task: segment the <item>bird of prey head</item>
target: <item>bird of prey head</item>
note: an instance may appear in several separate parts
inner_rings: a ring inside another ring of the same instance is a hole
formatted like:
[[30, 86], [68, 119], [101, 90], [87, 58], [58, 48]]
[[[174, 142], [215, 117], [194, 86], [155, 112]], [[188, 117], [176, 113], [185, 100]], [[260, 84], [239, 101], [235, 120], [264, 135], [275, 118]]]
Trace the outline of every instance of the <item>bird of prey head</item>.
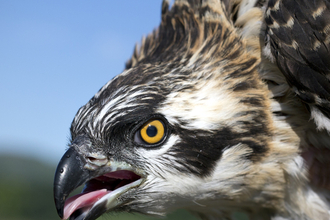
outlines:
[[[59, 216], [64, 219], [81, 220], [93, 220], [106, 212], [117, 211], [136, 212], [151, 215], [163, 215], [179, 208], [187, 209], [204, 219], [231, 218], [233, 212], [245, 212], [250, 218], [271, 219], [329, 219], [327, 194], [315, 191], [310, 185], [308, 170], [304, 158], [314, 161], [312, 151], [303, 151], [315, 145], [327, 152], [329, 137], [326, 131], [316, 131], [316, 126], [309, 120], [310, 114], [291, 88], [284, 75], [272, 61], [277, 57], [266, 46], [277, 41], [268, 33], [273, 27], [266, 28], [264, 20], [267, 5], [264, 1], [176, 0], [171, 8], [166, 0], [162, 6], [162, 20], [159, 28], [143, 40], [141, 46], [135, 50], [124, 71], [106, 84], [87, 104], [79, 109], [72, 123], [70, 147], [59, 162], [54, 181], [54, 197]], [[73, 189], [85, 184], [82, 193], [68, 198]], [[324, 181], [323, 188], [328, 186], [329, 181]]]

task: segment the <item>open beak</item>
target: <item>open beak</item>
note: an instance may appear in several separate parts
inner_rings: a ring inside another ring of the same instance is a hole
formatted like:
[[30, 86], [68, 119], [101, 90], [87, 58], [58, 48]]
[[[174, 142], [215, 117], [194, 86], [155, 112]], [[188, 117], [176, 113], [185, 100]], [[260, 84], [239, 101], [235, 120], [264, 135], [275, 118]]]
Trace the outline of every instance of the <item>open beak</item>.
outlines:
[[[91, 161], [90, 158], [84, 156], [78, 153], [74, 147], [69, 148], [60, 161], [56, 170], [54, 181], [54, 198], [57, 211], [60, 218], [74, 220], [94, 220], [106, 212], [120, 205], [121, 203], [117, 198], [129, 190], [138, 186], [142, 183], [143, 179], [141, 174], [132, 168], [132, 166], [124, 162], [119, 162], [108, 159], [101, 165], [96, 166], [95, 161]], [[68, 197], [71, 192], [82, 184], [86, 184], [82, 192], [69, 198]]]

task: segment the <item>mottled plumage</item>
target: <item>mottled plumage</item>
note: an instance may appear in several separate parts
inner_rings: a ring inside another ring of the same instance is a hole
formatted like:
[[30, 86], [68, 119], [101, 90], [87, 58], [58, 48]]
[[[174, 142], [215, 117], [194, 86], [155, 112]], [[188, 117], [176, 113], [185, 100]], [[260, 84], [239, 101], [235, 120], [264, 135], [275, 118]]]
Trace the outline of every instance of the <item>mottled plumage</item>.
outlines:
[[266, 12], [265, 19], [267, 26], [266, 33], [274, 59], [281, 71], [285, 76], [289, 84], [300, 99], [304, 101], [310, 109], [312, 117], [316, 123], [319, 129], [326, 129], [330, 131], [330, 62], [329, 54], [330, 44], [330, 2], [322, 0], [310, 1], [298, 0], [294, 1], [270, 0]]
[[[105, 212], [114, 211], [137, 212], [152, 215], [163, 215], [179, 208], [187, 209], [203, 219], [230, 219], [235, 212], [244, 212], [252, 219], [330, 219], [329, 197], [330, 181], [328, 173], [329, 161], [330, 125], [319, 121], [328, 120], [330, 110], [328, 91], [330, 91], [328, 74], [329, 68], [329, 2], [288, 1], [226, 0], [176, 0], [170, 9], [166, 0], [162, 6], [162, 20], [159, 28], [142, 40], [141, 45], [136, 48], [124, 71], [106, 84], [89, 102], [78, 111], [71, 125], [71, 141], [69, 149], [60, 162], [55, 176], [54, 187], [55, 201], [60, 217], [74, 219], [95, 219]], [[86, 182], [84, 193], [66, 201], [71, 190]], [[148, 134], [151, 139], [157, 137], [156, 133], [162, 131], [160, 138], [150, 143], [143, 138], [142, 129], [152, 127]], [[152, 125], [155, 120], [161, 128]]]

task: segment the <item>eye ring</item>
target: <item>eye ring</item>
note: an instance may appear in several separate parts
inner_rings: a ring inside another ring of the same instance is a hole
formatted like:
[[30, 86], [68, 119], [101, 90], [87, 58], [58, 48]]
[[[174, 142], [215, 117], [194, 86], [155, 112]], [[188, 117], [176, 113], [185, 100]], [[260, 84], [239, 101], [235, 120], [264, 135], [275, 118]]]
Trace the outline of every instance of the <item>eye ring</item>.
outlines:
[[139, 144], [148, 145], [156, 145], [162, 142], [164, 139], [167, 133], [167, 129], [164, 122], [162, 120], [158, 119], [152, 119], [143, 124], [135, 133], [134, 137], [134, 141]]

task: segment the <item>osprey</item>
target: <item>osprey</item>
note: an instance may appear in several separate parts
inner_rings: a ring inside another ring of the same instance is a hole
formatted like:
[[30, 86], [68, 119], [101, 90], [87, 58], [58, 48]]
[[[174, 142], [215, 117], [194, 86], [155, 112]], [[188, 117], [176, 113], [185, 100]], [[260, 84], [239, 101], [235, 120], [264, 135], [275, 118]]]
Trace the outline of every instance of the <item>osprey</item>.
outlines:
[[[330, 151], [330, 2], [326, 0], [287, 0], [176, 0], [170, 8], [167, 1], [163, 1], [161, 23], [158, 29], [142, 40], [140, 47], [136, 48], [124, 71], [103, 86], [89, 102], [79, 109], [72, 123], [70, 146], [59, 163], [54, 179], [54, 196], [57, 210], [61, 219], [82, 220], [94, 220], [104, 213], [114, 211], [134, 212], [161, 216], [179, 208], [188, 210], [204, 219], [231, 219], [234, 212], [243, 212], [252, 219], [330, 219], [330, 177], [329, 173]], [[76, 188], [84, 184], [82, 193], [69, 198], [69, 194]]]

